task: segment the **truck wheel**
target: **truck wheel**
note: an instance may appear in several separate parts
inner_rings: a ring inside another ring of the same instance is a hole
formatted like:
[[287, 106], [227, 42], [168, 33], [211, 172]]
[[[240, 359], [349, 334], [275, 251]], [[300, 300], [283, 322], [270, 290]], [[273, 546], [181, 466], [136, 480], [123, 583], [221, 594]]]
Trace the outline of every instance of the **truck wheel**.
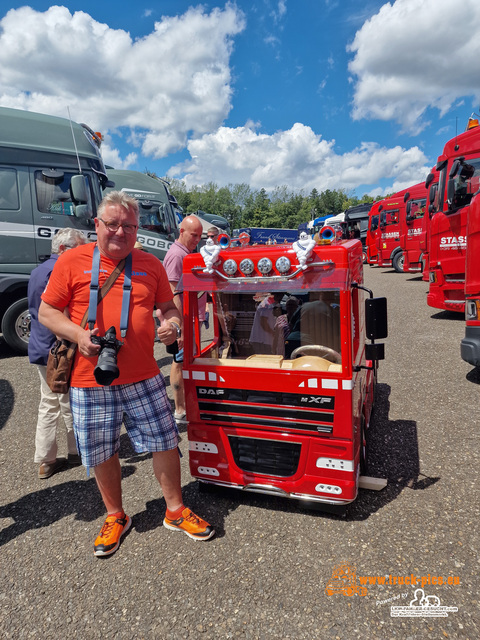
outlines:
[[22, 298], [10, 306], [5, 313], [2, 320], [1, 328], [5, 342], [14, 350], [24, 355], [28, 353], [28, 344], [30, 336], [30, 323], [31, 319], [28, 307], [28, 298]]
[[404, 255], [402, 251], [398, 251], [393, 257], [392, 261], [392, 265], [396, 272], [401, 273], [403, 273], [404, 261]]
[[362, 253], [363, 264], [367, 264], [368, 260], [368, 256], [366, 251], [364, 250]]

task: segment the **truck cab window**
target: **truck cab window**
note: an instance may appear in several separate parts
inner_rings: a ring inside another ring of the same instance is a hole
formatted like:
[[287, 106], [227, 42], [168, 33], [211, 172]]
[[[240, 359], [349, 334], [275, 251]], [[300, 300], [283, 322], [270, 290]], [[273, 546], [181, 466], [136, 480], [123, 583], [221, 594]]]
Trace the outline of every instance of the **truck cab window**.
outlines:
[[399, 210], [393, 210], [387, 213], [387, 218], [386, 220], [387, 224], [394, 224], [398, 223]]
[[[35, 171], [35, 187], [38, 211], [45, 213], [74, 216], [74, 204], [72, 201], [70, 190], [70, 183], [73, 173], [62, 173], [61, 177], [46, 177], [42, 171]], [[91, 197], [89, 193], [89, 207], [92, 211]], [[86, 176], [88, 185], [90, 186], [89, 176]]]
[[469, 160], [463, 163], [454, 179], [454, 190], [453, 207], [457, 208], [465, 206], [469, 204], [473, 196], [480, 189], [480, 159], [467, 159]]
[[171, 229], [166, 215], [166, 207], [164, 203], [155, 204], [152, 206], [144, 207], [141, 202], [139, 202], [140, 216], [140, 227], [146, 230], [153, 231], [159, 233], [170, 233]]
[[0, 210], [18, 210], [20, 206], [19, 201], [17, 178], [17, 173], [15, 169], [1, 169], [0, 170]]

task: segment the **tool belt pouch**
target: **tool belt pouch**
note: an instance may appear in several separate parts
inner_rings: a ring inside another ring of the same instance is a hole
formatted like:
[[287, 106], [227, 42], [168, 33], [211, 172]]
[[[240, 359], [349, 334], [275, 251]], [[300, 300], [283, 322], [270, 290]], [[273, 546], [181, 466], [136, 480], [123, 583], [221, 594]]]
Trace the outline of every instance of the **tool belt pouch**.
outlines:
[[77, 345], [66, 340], [57, 340], [52, 347], [48, 356], [46, 374], [47, 383], [52, 392], [62, 394], [69, 392], [71, 374], [73, 366], [75, 355]]

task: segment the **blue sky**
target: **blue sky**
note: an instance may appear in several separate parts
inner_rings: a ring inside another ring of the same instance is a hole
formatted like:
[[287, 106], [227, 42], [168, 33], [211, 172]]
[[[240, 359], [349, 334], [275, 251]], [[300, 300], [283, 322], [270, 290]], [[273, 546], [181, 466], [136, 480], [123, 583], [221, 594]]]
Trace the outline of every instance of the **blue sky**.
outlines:
[[286, 186], [293, 192], [342, 188], [352, 195], [382, 195], [420, 182], [435, 163], [446, 141], [465, 128], [469, 114], [479, 110], [480, 94], [480, 1], [463, 0], [461, 6], [448, 0], [398, 0], [388, 3], [371, 0], [239, 0], [235, 3], [207, 2], [200, 4], [170, 0], [147, 3], [104, 0], [53, 5], [47, 2], [15, 3], [0, 2], [0, 105], [65, 116], [69, 107], [72, 118], [104, 133], [103, 153], [105, 162], [118, 168], [155, 171], [158, 175], [184, 179], [188, 185], [247, 183], [254, 189]]

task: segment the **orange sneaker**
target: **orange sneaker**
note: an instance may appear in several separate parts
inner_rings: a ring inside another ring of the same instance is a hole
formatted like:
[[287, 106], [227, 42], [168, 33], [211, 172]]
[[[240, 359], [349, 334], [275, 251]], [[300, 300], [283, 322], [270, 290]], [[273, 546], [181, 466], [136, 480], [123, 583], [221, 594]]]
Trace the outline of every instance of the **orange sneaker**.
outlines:
[[94, 556], [106, 556], [114, 553], [119, 547], [121, 538], [129, 529], [131, 525], [131, 518], [125, 514], [122, 519], [118, 514], [114, 514], [107, 517], [98, 537], [96, 539], [94, 545]]
[[174, 520], [165, 517], [163, 524], [166, 528], [175, 531], [182, 531], [195, 540], [207, 540], [214, 536], [215, 532], [213, 528], [205, 521], [192, 512], [189, 508], [184, 508], [180, 517]]

